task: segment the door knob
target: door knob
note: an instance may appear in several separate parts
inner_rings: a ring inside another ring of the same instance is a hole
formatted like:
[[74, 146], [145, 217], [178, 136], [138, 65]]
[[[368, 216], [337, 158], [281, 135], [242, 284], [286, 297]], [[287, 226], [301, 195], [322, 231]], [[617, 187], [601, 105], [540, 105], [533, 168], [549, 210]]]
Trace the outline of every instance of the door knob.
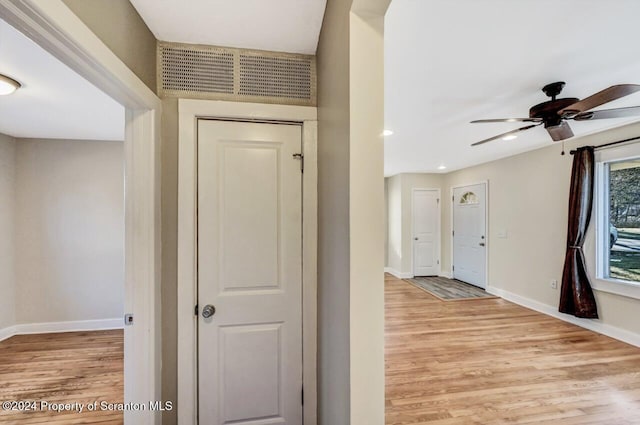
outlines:
[[206, 305], [203, 309], [202, 314], [203, 318], [209, 318], [211, 317], [215, 314], [216, 310], [214, 306], [212, 305]]
[[418, 240], [418, 237], [414, 237], [414, 240]]
[[481, 246], [485, 246], [485, 243], [482, 242], [478, 244]]

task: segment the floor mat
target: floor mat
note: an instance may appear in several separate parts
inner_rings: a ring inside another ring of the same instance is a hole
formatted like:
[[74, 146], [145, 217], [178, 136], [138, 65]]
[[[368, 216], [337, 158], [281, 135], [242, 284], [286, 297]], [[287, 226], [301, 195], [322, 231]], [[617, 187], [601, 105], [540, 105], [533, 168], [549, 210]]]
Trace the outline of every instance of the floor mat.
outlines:
[[482, 289], [455, 279], [449, 279], [441, 277], [417, 277], [410, 279], [404, 279], [413, 285], [428, 292], [436, 297], [445, 301], [474, 299], [485, 298], [497, 298]]

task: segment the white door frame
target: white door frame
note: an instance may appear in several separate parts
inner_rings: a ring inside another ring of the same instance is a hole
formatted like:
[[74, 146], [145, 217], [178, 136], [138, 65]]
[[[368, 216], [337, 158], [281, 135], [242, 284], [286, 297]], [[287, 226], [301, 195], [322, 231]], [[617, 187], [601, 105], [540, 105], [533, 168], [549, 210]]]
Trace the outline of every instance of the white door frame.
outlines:
[[489, 179], [472, 183], [458, 184], [450, 188], [450, 195], [452, 199], [450, 215], [451, 231], [449, 235], [450, 241], [450, 253], [451, 263], [450, 278], [453, 278], [453, 268], [455, 260], [454, 255], [454, 238], [453, 234], [454, 226], [454, 205], [453, 201], [454, 193], [454, 189], [474, 185], [485, 184], [485, 263], [485, 289], [491, 286], [489, 283], [489, 249], [490, 245], [489, 228]]
[[[0, 0], [0, 17], [16, 28], [73, 70], [126, 107], [125, 161], [125, 312], [134, 314], [134, 325], [125, 330], [125, 403], [143, 403], [148, 406], [149, 401], [161, 400], [161, 340], [160, 317], [161, 250], [160, 197], [160, 130], [161, 100], [85, 25], [61, 0]], [[147, 410], [139, 412], [125, 411], [125, 424], [161, 424], [161, 413]]]
[[197, 275], [196, 271], [197, 239], [196, 193], [197, 173], [197, 120], [201, 118], [236, 119], [248, 121], [275, 121], [298, 122], [302, 124], [302, 148], [304, 155], [303, 192], [303, 301], [303, 386], [305, 397], [303, 409], [304, 425], [317, 425], [317, 380], [316, 376], [317, 330], [317, 109], [312, 107], [202, 100], [179, 99], [179, 174], [178, 197], [178, 409], [178, 420], [181, 425], [197, 425], [197, 321], [193, 310], [197, 302]]
[[441, 207], [442, 201], [440, 188], [412, 188], [411, 197], [411, 249], [412, 254], [411, 259], [411, 272], [415, 277], [415, 251], [413, 246], [415, 237], [414, 232], [414, 193], [417, 191], [436, 191], [438, 199], [437, 230], [437, 241], [438, 245], [437, 252], [438, 259], [437, 268], [437, 275], [441, 276], [441, 248], [442, 244], [441, 233]]

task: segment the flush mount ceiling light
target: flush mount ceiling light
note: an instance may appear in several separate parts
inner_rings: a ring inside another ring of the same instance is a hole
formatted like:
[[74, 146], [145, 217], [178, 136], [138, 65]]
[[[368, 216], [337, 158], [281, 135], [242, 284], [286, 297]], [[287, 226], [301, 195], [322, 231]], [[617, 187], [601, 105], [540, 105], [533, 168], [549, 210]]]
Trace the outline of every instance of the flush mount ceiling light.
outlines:
[[443, 170], [447, 168], [445, 165], [440, 165], [439, 167], [438, 165], [438, 170]]
[[515, 135], [508, 135], [504, 137], [501, 139], [507, 141], [515, 139], [518, 137]]
[[21, 84], [17, 81], [13, 79], [2, 74], [0, 74], [0, 95], [7, 95], [11, 94], [21, 87]]
[[384, 130], [382, 134], [384, 136], [390, 136], [394, 134], [393, 131], [389, 130]]

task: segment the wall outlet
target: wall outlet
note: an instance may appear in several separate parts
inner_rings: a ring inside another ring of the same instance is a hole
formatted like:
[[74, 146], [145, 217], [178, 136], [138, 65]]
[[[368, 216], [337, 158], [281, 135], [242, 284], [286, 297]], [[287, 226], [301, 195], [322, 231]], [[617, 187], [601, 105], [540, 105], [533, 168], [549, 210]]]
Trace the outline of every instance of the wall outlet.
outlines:
[[558, 281], [555, 279], [554, 279], [550, 281], [550, 287], [553, 289], [557, 289], [558, 285]]

